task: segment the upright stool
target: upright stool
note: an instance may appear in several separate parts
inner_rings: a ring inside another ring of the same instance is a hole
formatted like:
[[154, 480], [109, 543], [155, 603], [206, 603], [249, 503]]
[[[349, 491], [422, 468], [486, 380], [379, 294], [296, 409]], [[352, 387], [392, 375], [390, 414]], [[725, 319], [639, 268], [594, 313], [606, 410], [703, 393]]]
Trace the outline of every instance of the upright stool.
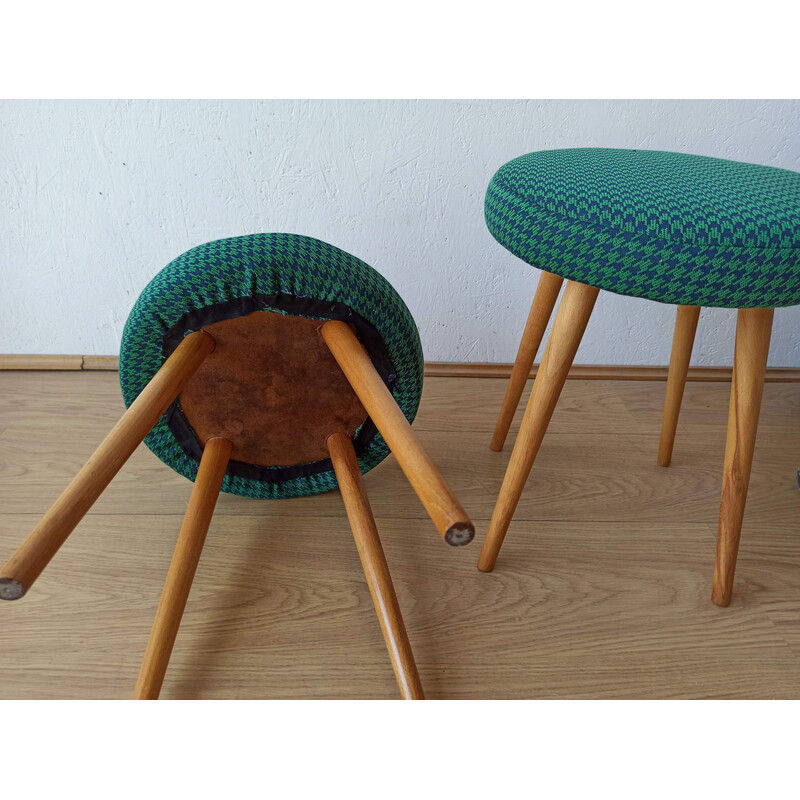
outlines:
[[800, 304], [800, 174], [785, 170], [707, 157], [667, 152], [605, 149], [571, 149], [530, 153], [503, 165], [493, 177], [486, 193], [485, 212], [488, 229], [500, 244], [523, 260], [543, 270], [490, 447], [501, 450], [564, 278], [567, 282], [479, 558], [479, 570], [492, 571], [600, 289], [678, 305], [658, 463], [669, 464], [700, 306], [739, 308], [712, 601], [723, 606], [729, 605], [756, 435], [774, 308]]
[[410, 429], [422, 394], [423, 363], [418, 331], [406, 306], [388, 282], [365, 263], [335, 247], [312, 238], [287, 234], [259, 234], [215, 241], [190, 249], [157, 274], [136, 302], [124, 330], [120, 356], [120, 380], [127, 411], [58, 500], [0, 572], [0, 597], [11, 601], [23, 596], [142, 439], [161, 460], [194, 484], [136, 686], [135, 698], [156, 699], [159, 694], [219, 491], [253, 498], [282, 499], [326, 492], [339, 486], [402, 697], [422, 700], [423, 691], [361, 475], [372, 469], [392, 452], [448, 545], [465, 545], [474, 537], [473, 525]]

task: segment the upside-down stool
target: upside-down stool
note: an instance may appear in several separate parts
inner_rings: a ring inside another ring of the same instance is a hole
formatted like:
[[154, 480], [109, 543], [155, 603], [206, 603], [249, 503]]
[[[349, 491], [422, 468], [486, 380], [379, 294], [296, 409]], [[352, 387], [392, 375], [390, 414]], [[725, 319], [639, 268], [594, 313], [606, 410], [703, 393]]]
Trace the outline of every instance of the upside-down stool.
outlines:
[[138, 299], [124, 328], [120, 356], [120, 381], [127, 412], [0, 573], [0, 596], [10, 601], [22, 597], [142, 439], [162, 461], [194, 484], [133, 697], [154, 700], [159, 694], [218, 495], [220, 491], [253, 498], [282, 499], [327, 492], [339, 486], [401, 694], [407, 699], [423, 699], [422, 687], [362, 478], [392, 452], [445, 540], [452, 545], [465, 545], [474, 537], [473, 525], [410, 429], [422, 394], [423, 358], [417, 329], [408, 309], [390, 284], [370, 266], [336, 247], [302, 235], [258, 234], [209, 242], [187, 251], [158, 273]]
[[533, 387], [479, 559], [479, 570], [492, 571], [600, 289], [678, 305], [658, 460], [665, 467], [670, 463], [676, 428], [700, 307], [738, 308], [738, 318], [712, 601], [726, 607], [730, 602], [765, 375], [774, 307], [800, 304], [800, 174], [786, 170], [714, 158], [668, 152], [587, 148], [534, 152], [506, 163], [492, 178], [485, 197], [485, 217], [490, 232], [505, 249], [542, 271], [490, 448], [501, 450], [564, 279], [567, 283]]

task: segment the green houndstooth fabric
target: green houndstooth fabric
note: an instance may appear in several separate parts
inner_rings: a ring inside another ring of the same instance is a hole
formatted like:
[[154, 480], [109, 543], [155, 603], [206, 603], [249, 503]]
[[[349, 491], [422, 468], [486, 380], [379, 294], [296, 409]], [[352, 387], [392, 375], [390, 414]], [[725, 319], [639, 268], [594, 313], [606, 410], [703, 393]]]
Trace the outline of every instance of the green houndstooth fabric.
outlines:
[[485, 200], [485, 219], [490, 232], [500, 244], [527, 263], [572, 280], [615, 292], [674, 304], [727, 307], [774, 307], [800, 304], [800, 174], [787, 170], [701, 156], [659, 151], [586, 148], [534, 152], [511, 161], [500, 168], [490, 181]]
[[[418, 332], [410, 312], [396, 291], [379, 273], [359, 259], [327, 243], [302, 235], [265, 233], [218, 240], [197, 246], [175, 259], [152, 279], [135, 304], [123, 332], [120, 356], [120, 380], [125, 404], [129, 407], [163, 363], [162, 347], [166, 333], [190, 312], [241, 298], [285, 295], [345, 305], [371, 325], [378, 334], [394, 369], [392, 393], [408, 420], [413, 422], [421, 396], [423, 376], [423, 357]], [[279, 499], [325, 492], [338, 486], [329, 459], [325, 471], [280, 482], [269, 482], [227, 474], [221, 489], [226, 492], [249, 497]], [[175, 437], [164, 414], [144, 442], [165, 463], [184, 476], [194, 481], [199, 463], [187, 455]], [[358, 456], [362, 474], [373, 468], [387, 456], [390, 451], [379, 433]], [[240, 316], [234, 301], [228, 317]], [[261, 307], [266, 311], [286, 312], [279, 308]], [[325, 315], [300, 314], [314, 318], [327, 319]]]

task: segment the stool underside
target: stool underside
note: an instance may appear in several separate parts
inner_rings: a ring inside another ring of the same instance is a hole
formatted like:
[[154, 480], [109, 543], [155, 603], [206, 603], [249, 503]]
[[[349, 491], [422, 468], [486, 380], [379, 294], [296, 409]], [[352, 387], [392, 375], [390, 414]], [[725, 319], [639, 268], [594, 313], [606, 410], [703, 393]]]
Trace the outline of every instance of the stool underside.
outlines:
[[216, 347], [186, 384], [179, 398], [180, 409], [203, 447], [212, 437], [224, 437], [232, 442], [232, 460], [260, 466], [292, 466], [329, 458], [326, 438], [339, 430], [352, 437], [367, 418], [366, 412], [320, 335], [321, 320], [260, 311], [203, 327], [216, 340]]

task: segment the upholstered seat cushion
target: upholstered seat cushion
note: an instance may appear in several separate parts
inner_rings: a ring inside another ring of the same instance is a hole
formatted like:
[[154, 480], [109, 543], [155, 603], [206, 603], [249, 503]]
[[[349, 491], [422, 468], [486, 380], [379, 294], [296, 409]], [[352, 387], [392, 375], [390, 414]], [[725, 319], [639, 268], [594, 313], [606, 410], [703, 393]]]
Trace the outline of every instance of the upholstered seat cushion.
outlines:
[[485, 197], [485, 217], [490, 232], [501, 245], [526, 262], [566, 278], [614, 292], [676, 304], [730, 307], [773, 307], [800, 304], [800, 174], [787, 170], [702, 156], [656, 151], [587, 148], [535, 152], [507, 162], [492, 178]]
[[[265, 233], [213, 241], [194, 248], [175, 259], [152, 279], [135, 304], [124, 329], [120, 355], [120, 381], [126, 406], [131, 404], [186, 334], [199, 328], [225, 325], [225, 321], [248, 316], [239, 327], [226, 328], [230, 347], [240, 346], [230, 362], [210, 366], [207, 374], [218, 382], [216, 386], [196, 386], [190, 411], [199, 408], [206, 416], [203, 424], [216, 424], [213, 405], [219, 408], [222, 426], [231, 423], [225, 408], [243, 396], [238, 378], [249, 369], [256, 379], [252, 393], [245, 396], [250, 421], [276, 397], [279, 421], [291, 419], [299, 439], [309, 436], [303, 415], [320, 414], [319, 393], [329, 386], [349, 389], [343, 379], [332, 382], [329, 375], [310, 395], [297, 386], [297, 408], [291, 409], [292, 380], [314, 380], [316, 365], [330, 353], [308, 353], [297, 340], [310, 326], [281, 325], [276, 313], [316, 320], [340, 319], [349, 322], [408, 420], [413, 421], [420, 401], [423, 376], [423, 360], [418, 331], [409, 311], [393, 287], [369, 265], [336, 247], [312, 238], [293, 234]], [[317, 458], [307, 463], [262, 464], [231, 460], [221, 490], [256, 498], [289, 498], [326, 491], [338, 486], [329, 458]], [[202, 451], [201, 434], [194, 430], [178, 398], [144, 441], [165, 464], [194, 481]], [[388, 447], [368, 417], [355, 431], [354, 442], [362, 472], [370, 470], [389, 454]], [[293, 432], [269, 427], [269, 419], [261, 434], [284, 453], [290, 446]], [[257, 334], [280, 338], [261, 347], [253, 340]], [[360, 407], [348, 402], [346, 410], [352, 425]], [[332, 415], [330, 433], [344, 422]], [[269, 375], [273, 365], [276, 373], [274, 382]], [[312, 419], [318, 429], [326, 424]]]

